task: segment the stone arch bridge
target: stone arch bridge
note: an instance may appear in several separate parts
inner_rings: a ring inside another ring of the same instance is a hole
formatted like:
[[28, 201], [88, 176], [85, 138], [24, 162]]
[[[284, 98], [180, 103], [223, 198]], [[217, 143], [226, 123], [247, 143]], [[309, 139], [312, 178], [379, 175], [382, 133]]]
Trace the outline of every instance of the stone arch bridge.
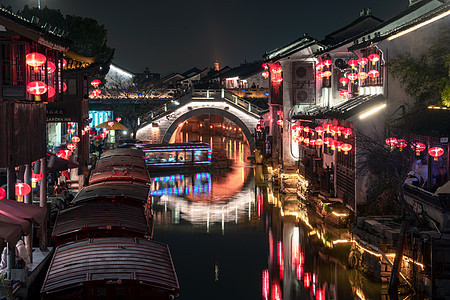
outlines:
[[190, 93], [171, 101], [155, 110], [150, 115], [149, 121], [141, 125], [135, 138], [153, 143], [168, 143], [170, 139], [180, 124], [193, 117], [205, 114], [214, 114], [225, 117], [240, 127], [248, 142], [251, 151], [255, 150], [255, 142], [252, 136], [257, 125], [261, 115], [265, 110], [255, 105], [248, 101], [223, 89], [221, 90], [194, 90]]

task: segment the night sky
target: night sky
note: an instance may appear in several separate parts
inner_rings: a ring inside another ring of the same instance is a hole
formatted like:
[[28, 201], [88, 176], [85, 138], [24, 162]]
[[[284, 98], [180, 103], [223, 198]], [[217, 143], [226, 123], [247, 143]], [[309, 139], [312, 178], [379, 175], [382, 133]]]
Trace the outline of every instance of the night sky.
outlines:
[[[305, 33], [319, 40], [328, 34], [348, 24], [359, 17], [359, 12], [365, 8], [371, 8], [373, 16], [386, 20], [408, 7], [409, 0], [334, 0], [298, 1], [237, 0], [219, 1], [209, 0], [173, 1], [161, 0], [154, 1], [130, 0], [125, 1], [113, 0], [104, 1], [86, 0], [41, 0], [41, 7], [46, 6], [53, 9], [60, 9], [63, 14], [69, 14], [92, 18], [105, 25], [108, 31], [108, 45], [116, 49], [114, 63], [132, 72], [141, 72], [148, 66], [151, 72], [159, 73], [163, 76], [173, 72], [183, 72], [193, 67], [202, 68], [211, 67], [217, 59], [221, 68], [225, 66], [236, 67], [242, 63], [262, 59], [262, 55], [266, 52], [282, 46], [300, 37]], [[31, 7], [37, 6], [38, 0], [0, 0], [1, 5], [11, 5], [15, 12], [27, 4]]]

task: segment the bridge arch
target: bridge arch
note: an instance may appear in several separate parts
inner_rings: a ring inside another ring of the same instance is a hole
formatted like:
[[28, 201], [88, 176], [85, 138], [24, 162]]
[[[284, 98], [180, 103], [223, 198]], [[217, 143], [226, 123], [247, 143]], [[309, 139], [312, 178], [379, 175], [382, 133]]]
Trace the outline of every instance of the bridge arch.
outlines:
[[250, 150], [252, 154], [255, 149], [255, 143], [254, 139], [252, 135], [252, 129], [247, 126], [241, 119], [234, 114], [224, 109], [213, 107], [207, 107], [205, 108], [199, 108], [191, 110], [181, 115], [171, 123], [171, 124], [164, 134], [162, 141], [162, 143], [169, 143], [170, 139], [178, 127], [178, 125], [191, 118], [207, 114], [215, 114], [224, 117], [233, 122], [242, 129], [242, 131], [248, 142]]

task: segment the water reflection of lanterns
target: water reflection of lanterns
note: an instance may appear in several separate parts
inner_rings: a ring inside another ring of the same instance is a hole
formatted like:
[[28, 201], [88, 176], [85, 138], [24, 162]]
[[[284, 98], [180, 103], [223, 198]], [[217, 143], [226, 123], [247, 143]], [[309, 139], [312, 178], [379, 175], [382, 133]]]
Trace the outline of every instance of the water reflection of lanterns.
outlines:
[[428, 150], [428, 154], [433, 157], [434, 157], [434, 161], [436, 161], [439, 159], [437, 158], [441, 156], [445, 153], [444, 152], [443, 148], [439, 147], [433, 147]]
[[416, 142], [411, 145], [411, 149], [415, 151], [416, 152], [416, 156], [420, 156], [420, 151], [421, 153], [424, 149], [425, 151], [426, 145], [424, 143]]
[[33, 52], [26, 55], [26, 64], [34, 68], [34, 72], [37, 72], [38, 68], [39, 67], [43, 65], [46, 61], [46, 59], [45, 55], [42, 54], [37, 52]]

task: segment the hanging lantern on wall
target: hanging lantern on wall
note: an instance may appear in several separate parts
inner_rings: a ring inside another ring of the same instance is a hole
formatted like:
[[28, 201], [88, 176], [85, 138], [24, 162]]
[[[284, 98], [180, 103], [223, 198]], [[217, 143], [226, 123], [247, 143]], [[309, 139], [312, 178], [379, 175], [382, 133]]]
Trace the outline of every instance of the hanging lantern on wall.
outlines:
[[266, 63], [263, 63], [262, 65], [263, 69], [267, 70], [269, 67]]
[[397, 139], [397, 141], [396, 145], [400, 150], [401, 152], [403, 148], [407, 147], [407, 144], [405, 140], [403, 139]]
[[344, 128], [341, 133], [343, 134], [346, 139], [347, 139], [349, 135], [351, 135], [353, 131], [352, 130], [351, 128]]
[[62, 68], [65, 68], [67, 64], [67, 62], [63, 57], [62, 62]]
[[101, 85], [101, 80], [97, 79], [93, 79], [95, 80], [92, 80], [90, 84], [94, 87], [96, 88], [100, 83]]
[[52, 86], [48, 86], [48, 98], [51, 98], [55, 96], [56, 92], [55, 90]]
[[332, 72], [330, 71], [324, 71], [323, 73], [323, 77], [328, 78], [332, 76]]
[[369, 75], [365, 72], [359, 72], [358, 74], [358, 78], [363, 82], [364, 82], [365, 78], [366, 80]]
[[25, 183], [16, 183], [15, 186], [15, 195], [21, 197], [22, 197], [29, 194], [31, 191], [31, 186]]
[[316, 77], [318, 80], [322, 80], [324, 76], [324, 75], [322, 71], [320, 71], [316, 73]]
[[280, 126], [284, 125], [283, 124], [283, 120], [282, 119], [278, 119], [280, 120], [277, 120], [277, 124]]
[[92, 96], [95, 97], [99, 96], [101, 94], [101, 90], [99, 89], [94, 89], [91, 93]]
[[380, 60], [380, 56], [377, 54], [372, 54], [368, 56], [368, 58], [372, 63], [372, 65], [375, 65], [377, 61], [378, 62]]
[[323, 62], [326, 67], [328, 67], [332, 65], [332, 61], [329, 59], [325, 60]]
[[327, 147], [331, 147], [332, 143], [333, 143], [333, 139], [330, 137], [328, 137], [324, 139], [324, 144], [328, 145], [327, 146]]
[[351, 83], [355, 83], [353, 82], [358, 79], [358, 75], [355, 73], [350, 73], [349, 72], [348, 77], [351, 81]]
[[340, 148], [343, 143], [342, 142], [337, 140], [333, 140], [333, 142], [331, 144], [331, 149], [333, 150], [338, 149], [336, 150], [341, 151], [341, 149]]
[[37, 52], [33, 52], [26, 55], [26, 64], [34, 68], [34, 72], [37, 72], [39, 67], [46, 63], [46, 59], [45, 55], [42, 54]]
[[316, 65], [316, 69], [318, 70], [322, 70], [325, 66], [324, 62], [323, 61], [319, 61]]
[[267, 71], [265, 71], [261, 73], [262, 77], [265, 79], [267, 79], [269, 76], [269, 72]]
[[444, 153], [444, 149], [440, 147], [433, 147], [428, 150], [428, 154], [433, 157], [434, 157], [434, 161], [437, 161], [438, 159], [438, 157], [442, 156]]
[[341, 77], [339, 80], [341, 84], [345, 87], [346, 85], [349, 81], [350, 80], [346, 77]]
[[320, 135], [322, 135], [324, 131], [324, 128], [321, 126], [317, 126], [316, 128], [315, 126], [315, 131]]
[[337, 126], [337, 132], [338, 136], [341, 136], [341, 134], [345, 127], [341, 126]]
[[309, 133], [310, 132], [310, 128], [307, 126], [306, 125], [303, 129], [304, 132]]
[[365, 57], [360, 57], [358, 60], [358, 64], [363, 68], [368, 62], [369, 60]]
[[315, 143], [316, 146], [322, 146], [324, 143], [325, 142], [321, 139], [317, 139]]
[[351, 59], [348, 61], [348, 65], [351, 66], [352, 69], [356, 69], [354, 68], [358, 65], [358, 61], [355, 59]]
[[67, 86], [66, 83], [63, 82], [62, 85], [62, 92], [65, 92], [67, 90]]
[[397, 143], [397, 139], [393, 137], [390, 137], [386, 139], [385, 142], [386, 144], [390, 146], [391, 150], [395, 147]]
[[330, 127], [333, 125], [331, 124], [326, 124], [322, 127], [324, 127], [324, 130], [328, 133], [330, 133]]
[[352, 146], [353, 145], [346, 143], [345, 143], [341, 145], [340, 148], [343, 152], [344, 150], [344, 154], [347, 155], [350, 150], [351, 152]]
[[41, 95], [47, 92], [47, 86], [44, 82], [40, 81], [33, 81], [27, 84], [27, 92], [33, 95]]
[[371, 70], [368, 72], [368, 76], [372, 78], [374, 81], [375, 79], [375, 78], [379, 77], [380, 73], [378, 70]]
[[119, 122], [123, 119], [120, 117], [116, 117], [116, 121]]
[[310, 141], [310, 139], [308, 138], [304, 138], [303, 142], [307, 145], [309, 145]]
[[52, 73], [56, 70], [56, 66], [53, 62], [49, 61], [47, 61], [47, 73]]
[[329, 131], [333, 137], [336, 133], [337, 131], [337, 127], [336, 125], [332, 125], [329, 127]]
[[107, 137], [107, 134], [103, 132], [103, 133], [100, 134], [100, 137], [103, 139]]
[[349, 92], [348, 90], [340, 90], [340, 95], [343, 96], [343, 100], [344, 99], [348, 96]]
[[76, 136], [72, 136], [71, 140], [73, 143], [77, 143], [80, 142], [80, 137]]
[[309, 142], [310, 147], [311, 146], [315, 146], [316, 144], [316, 139], [310, 139]]
[[73, 143], [69, 143], [68, 145], [67, 143], [67, 147], [66, 145], [67, 149], [69, 149], [70, 151], [74, 151], [77, 147], [77, 145]]
[[425, 151], [426, 145], [424, 143], [416, 142], [411, 145], [411, 149], [416, 152], [416, 156], [420, 156], [420, 151], [421, 153], [424, 149]]

